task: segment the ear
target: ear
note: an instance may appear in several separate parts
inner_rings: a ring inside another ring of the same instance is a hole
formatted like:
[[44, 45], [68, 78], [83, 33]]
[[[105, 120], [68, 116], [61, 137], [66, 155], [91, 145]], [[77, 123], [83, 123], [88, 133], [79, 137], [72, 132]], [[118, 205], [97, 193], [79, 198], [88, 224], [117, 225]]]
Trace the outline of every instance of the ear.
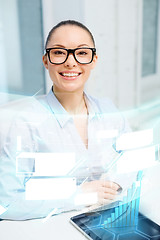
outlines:
[[42, 60], [45, 68], [48, 69], [48, 62], [47, 55], [46, 54], [42, 56]]
[[92, 62], [92, 69], [94, 69], [97, 63], [98, 57], [99, 56], [95, 55]]

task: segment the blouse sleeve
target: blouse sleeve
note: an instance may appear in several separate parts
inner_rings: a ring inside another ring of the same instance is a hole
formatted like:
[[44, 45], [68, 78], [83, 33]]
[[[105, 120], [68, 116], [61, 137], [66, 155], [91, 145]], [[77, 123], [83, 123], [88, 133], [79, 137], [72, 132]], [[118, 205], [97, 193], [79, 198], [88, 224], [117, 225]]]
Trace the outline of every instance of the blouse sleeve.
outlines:
[[[22, 151], [27, 152], [36, 152], [36, 144], [34, 140], [34, 127], [28, 122], [26, 122], [23, 118], [16, 120], [12, 123], [4, 144], [1, 146], [0, 153], [0, 204], [6, 211], [2, 214], [0, 216], [1, 219], [22, 220], [45, 217], [54, 209], [57, 208], [59, 213], [67, 209], [73, 209], [74, 207], [73, 198], [59, 200], [25, 200], [26, 186], [26, 181], [30, 181], [29, 178], [33, 176], [29, 175], [18, 175], [17, 172], [16, 156], [18, 154], [17, 137], [21, 136], [21, 140], [23, 148]], [[22, 166], [22, 171], [30, 171], [35, 166], [32, 164], [28, 165]]]

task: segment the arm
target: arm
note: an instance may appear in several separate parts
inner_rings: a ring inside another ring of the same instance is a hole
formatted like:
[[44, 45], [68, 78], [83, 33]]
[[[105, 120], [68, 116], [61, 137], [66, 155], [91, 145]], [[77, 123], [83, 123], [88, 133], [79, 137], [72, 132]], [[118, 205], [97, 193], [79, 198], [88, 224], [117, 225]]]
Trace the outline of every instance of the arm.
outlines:
[[115, 199], [118, 194], [118, 190], [120, 187], [119, 185], [113, 182], [105, 180], [94, 180], [96, 181], [86, 182], [81, 185], [82, 192], [85, 193], [90, 193], [92, 192], [97, 193], [98, 201], [99, 204], [103, 204], [108, 203], [113, 200]]
[[[0, 215], [0, 218], [4, 219], [21, 220], [44, 217], [48, 215], [54, 208], [59, 208], [63, 211], [64, 205], [68, 207], [74, 207], [71, 199], [63, 200], [25, 200], [25, 186], [27, 179], [24, 175], [18, 176], [16, 173], [16, 165], [17, 143], [17, 136], [21, 136], [22, 140], [22, 144], [23, 148], [22, 151], [27, 152], [36, 152], [36, 144], [33, 137], [34, 131], [30, 123], [28, 123], [23, 119], [18, 119], [11, 125], [8, 136], [6, 138], [5, 144], [1, 147], [0, 160], [0, 204], [8, 210], [4, 214]], [[27, 168], [31, 168], [34, 166], [29, 166], [25, 166], [25, 171]]]

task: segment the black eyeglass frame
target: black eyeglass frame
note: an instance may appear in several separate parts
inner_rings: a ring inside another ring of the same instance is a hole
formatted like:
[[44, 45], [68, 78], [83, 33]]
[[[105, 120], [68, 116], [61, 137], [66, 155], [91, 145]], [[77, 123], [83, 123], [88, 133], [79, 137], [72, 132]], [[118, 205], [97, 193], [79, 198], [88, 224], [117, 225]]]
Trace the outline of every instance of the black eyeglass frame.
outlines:
[[[84, 47], [82, 48], [68, 49], [59, 47], [59, 48], [57, 47], [55, 48], [48, 48], [46, 49], [46, 53], [48, 56], [49, 60], [51, 64], [59, 65], [65, 63], [67, 60], [70, 53], [72, 53], [74, 57], [75, 60], [80, 64], [90, 64], [93, 60], [95, 54], [96, 56], [96, 48], [88, 48]], [[67, 51], [67, 55], [65, 61], [64, 61], [61, 63], [55, 63], [51, 62], [50, 55], [50, 51], [53, 49], [60, 49], [65, 50]], [[92, 56], [91, 61], [87, 63], [83, 63], [79, 62], [76, 58], [75, 53], [76, 50], [80, 50], [81, 49], [88, 49], [92, 50]]]

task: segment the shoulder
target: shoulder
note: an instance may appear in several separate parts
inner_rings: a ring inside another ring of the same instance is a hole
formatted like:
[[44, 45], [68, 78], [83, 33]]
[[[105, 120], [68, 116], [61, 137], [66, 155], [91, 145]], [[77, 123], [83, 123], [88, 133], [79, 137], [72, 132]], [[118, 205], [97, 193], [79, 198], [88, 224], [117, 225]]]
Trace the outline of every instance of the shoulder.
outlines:
[[88, 95], [87, 96], [87, 97], [91, 103], [91, 104], [95, 106], [99, 112], [99, 113], [103, 114], [108, 113], [118, 113], [119, 111], [112, 101], [112, 100], [106, 97], [104, 98], [98, 98]]
[[130, 128], [127, 120], [124, 116], [121, 111], [119, 111], [117, 107], [114, 104], [111, 99], [107, 98], [96, 98], [92, 96], [88, 95], [87, 96], [88, 98], [95, 110], [103, 121], [109, 126], [112, 128], [116, 128], [120, 130], [120, 132], [126, 132], [130, 131]]
[[0, 111], [3, 117], [1, 120], [2, 125], [10, 126], [13, 122], [23, 122], [33, 123], [33, 124], [38, 122], [39, 123], [43, 122], [44, 120], [48, 118], [49, 112], [47, 106], [46, 96], [44, 94], [43, 96], [35, 97], [25, 97], [22, 99], [10, 102], [9, 102], [2, 107], [1, 106]]

